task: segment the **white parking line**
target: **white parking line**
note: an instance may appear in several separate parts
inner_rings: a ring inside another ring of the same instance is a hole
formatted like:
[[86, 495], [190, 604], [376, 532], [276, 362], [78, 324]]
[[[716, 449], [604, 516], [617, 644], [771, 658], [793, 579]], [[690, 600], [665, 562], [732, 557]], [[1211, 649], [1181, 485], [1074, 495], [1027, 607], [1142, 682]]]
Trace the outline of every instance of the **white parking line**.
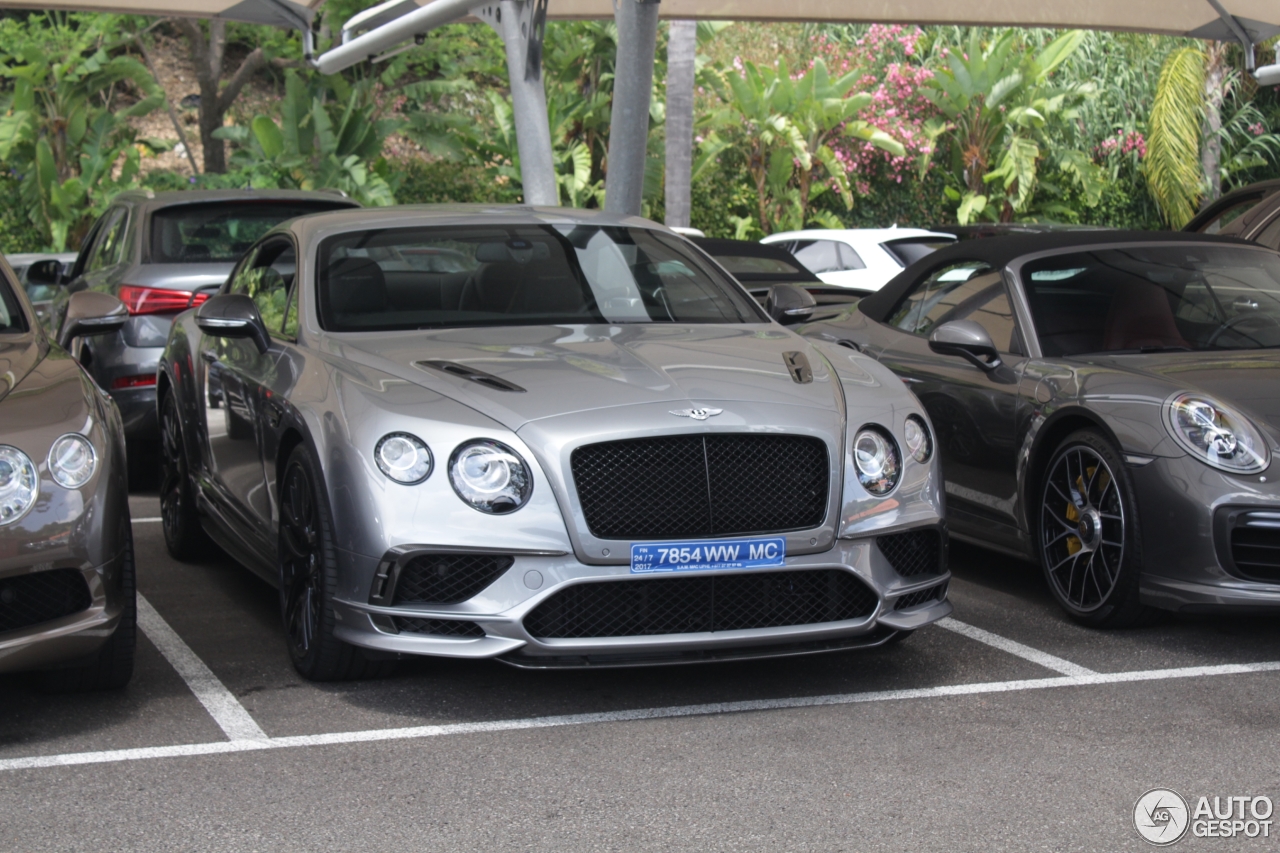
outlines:
[[735, 713], [1014, 692], [1039, 689], [1144, 682], [1280, 671], [1280, 661], [1053, 677], [1037, 679], [954, 685], [939, 687], [665, 707], [608, 712], [443, 725], [435, 725], [313, 735], [103, 751], [0, 760], [0, 771], [214, 754], [446, 736]]
[[1095, 671], [998, 635], [948, 617], [934, 623], [938, 626], [1001, 650], [1067, 676], [1087, 676], [1096, 675]]
[[135, 518], [131, 519], [132, 523], [159, 523], [163, 521], [162, 517], [147, 517], [145, 518]]
[[139, 627], [183, 679], [196, 697], [231, 741], [250, 741], [260, 743], [267, 741], [268, 737], [234, 696], [186, 644], [140, 593], [137, 597]]

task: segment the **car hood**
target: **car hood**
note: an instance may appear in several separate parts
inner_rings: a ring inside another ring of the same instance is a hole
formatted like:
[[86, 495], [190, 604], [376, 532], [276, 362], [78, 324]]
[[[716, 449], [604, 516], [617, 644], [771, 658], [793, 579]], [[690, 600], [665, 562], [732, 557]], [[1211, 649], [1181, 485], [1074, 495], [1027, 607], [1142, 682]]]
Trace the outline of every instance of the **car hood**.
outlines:
[[[770, 405], [814, 407], [836, 412], [842, 400], [824, 360], [802, 338], [772, 325], [636, 325], [530, 326], [342, 336], [326, 348], [336, 355], [440, 392], [482, 412], [513, 430], [530, 421], [588, 410], [660, 402], [678, 409], [712, 406], [720, 401], [748, 401]], [[797, 382], [783, 354], [801, 352], [811, 371], [811, 381]], [[440, 370], [448, 365], [485, 373], [499, 382], [474, 381]], [[502, 390], [500, 383], [509, 383], [522, 390]]]
[[1219, 353], [1206, 352], [1128, 356], [1092, 359], [1095, 363], [1105, 363], [1120, 369], [1145, 374], [1165, 380], [1171, 386], [1170, 393], [1182, 390], [1204, 392], [1280, 429], [1280, 349], [1253, 352], [1236, 350]]
[[28, 334], [11, 341], [0, 340], [0, 400], [7, 396], [9, 392], [21, 382], [41, 360], [47, 351], [33, 335]]

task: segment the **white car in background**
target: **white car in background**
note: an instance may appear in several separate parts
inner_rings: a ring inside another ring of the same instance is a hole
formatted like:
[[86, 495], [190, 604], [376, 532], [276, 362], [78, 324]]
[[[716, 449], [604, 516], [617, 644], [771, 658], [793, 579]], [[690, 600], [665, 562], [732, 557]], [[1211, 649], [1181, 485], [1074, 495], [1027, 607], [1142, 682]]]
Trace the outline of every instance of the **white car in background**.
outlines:
[[765, 237], [761, 242], [768, 244], [781, 244], [807, 268], [825, 283], [868, 293], [878, 290], [908, 265], [934, 251], [955, 242], [957, 238], [950, 234], [919, 229], [894, 227], [885, 229], [822, 229], [782, 232]]

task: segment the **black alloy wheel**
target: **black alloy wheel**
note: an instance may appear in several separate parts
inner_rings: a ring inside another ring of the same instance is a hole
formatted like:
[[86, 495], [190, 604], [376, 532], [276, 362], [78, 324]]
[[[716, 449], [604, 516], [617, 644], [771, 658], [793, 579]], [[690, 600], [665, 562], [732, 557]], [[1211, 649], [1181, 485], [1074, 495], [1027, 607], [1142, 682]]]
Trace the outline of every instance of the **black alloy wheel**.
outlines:
[[160, 509], [163, 532], [167, 549], [174, 558], [183, 561], [191, 561], [206, 555], [212, 543], [202, 528], [196, 508], [183, 435], [181, 417], [175, 392], [171, 389], [165, 396], [161, 406], [160, 477]]
[[1090, 429], [1073, 433], [1059, 446], [1046, 470], [1039, 512], [1039, 557], [1051, 590], [1060, 605], [1076, 620], [1095, 627], [1125, 627], [1149, 620], [1154, 611], [1140, 603], [1138, 587], [1141, 559], [1133, 488], [1119, 454], [1104, 436]]
[[367, 659], [362, 651], [338, 639], [335, 635], [337, 620], [332, 604], [333, 594], [337, 584], [336, 551], [333, 544], [332, 525], [318, 468], [305, 446], [298, 446], [292, 453], [286, 466], [280, 494], [280, 519], [278, 539], [280, 582], [279, 587], [280, 605], [290, 656], [298, 672], [311, 681], [330, 681], [371, 677], [387, 673], [394, 663]]

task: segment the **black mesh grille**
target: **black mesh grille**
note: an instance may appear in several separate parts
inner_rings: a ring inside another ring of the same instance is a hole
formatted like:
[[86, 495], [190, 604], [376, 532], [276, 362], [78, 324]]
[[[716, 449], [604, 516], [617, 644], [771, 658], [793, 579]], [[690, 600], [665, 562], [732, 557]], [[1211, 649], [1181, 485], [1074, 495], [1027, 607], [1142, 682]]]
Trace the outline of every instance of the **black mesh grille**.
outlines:
[[579, 447], [571, 455], [571, 468], [587, 525], [593, 536], [605, 539], [654, 539], [774, 532], [815, 527], [824, 520], [828, 493], [829, 471], [826, 444], [819, 439], [799, 436], [720, 434], [606, 442]]
[[941, 601], [945, 599], [948, 584], [944, 583], [939, 585], [905, 595], [897, 599], [894, 607], [895, 611], [905, 610], [936, 601]]
[[1253, 527], [1236, 527], [1231, 532], [1231, 556], [1239, 573], [1247, 578], [1273, 582], [1280, 581], [1280, 529]]
[[93, 602], [86, 582], [80, 570], [65, 568], [0, 579], [0, 632], [20, 629], [86, 610]]
[[936, 529], [918, 530], [878, 537], [877, 543], [881, 551], [898, 574], [904, 577], [912, 577], [920, 575], [939, 573], [943, 570], [941, 563], [941, 535]]
[[848, 571], [832, 569], [583, 583], [565, 589], [548, 598], [524, 618], [524, 626], [532, 636], [544, 638], [578, 638], [653, 635], [734, 630], [825, 623], [867, 617], [875, 611], [878, 597], [862, 582]]
[[468, 621], [408, 618], [404, 617], [395, 617], [394, 622], [399, 632], [425, 634], [441, 636], [470, 637], [485, 637], [485, 632], [478, 624]]
[[506, 555], [480, 555], [434, 554], [414, 557], [403, 566], [399, 574], [394, 594], [393, 604], [412, 603], [429, 603], [444, 604], [461, 602], [471, 598], [487, 587], [514, 564], [514, 558]]

